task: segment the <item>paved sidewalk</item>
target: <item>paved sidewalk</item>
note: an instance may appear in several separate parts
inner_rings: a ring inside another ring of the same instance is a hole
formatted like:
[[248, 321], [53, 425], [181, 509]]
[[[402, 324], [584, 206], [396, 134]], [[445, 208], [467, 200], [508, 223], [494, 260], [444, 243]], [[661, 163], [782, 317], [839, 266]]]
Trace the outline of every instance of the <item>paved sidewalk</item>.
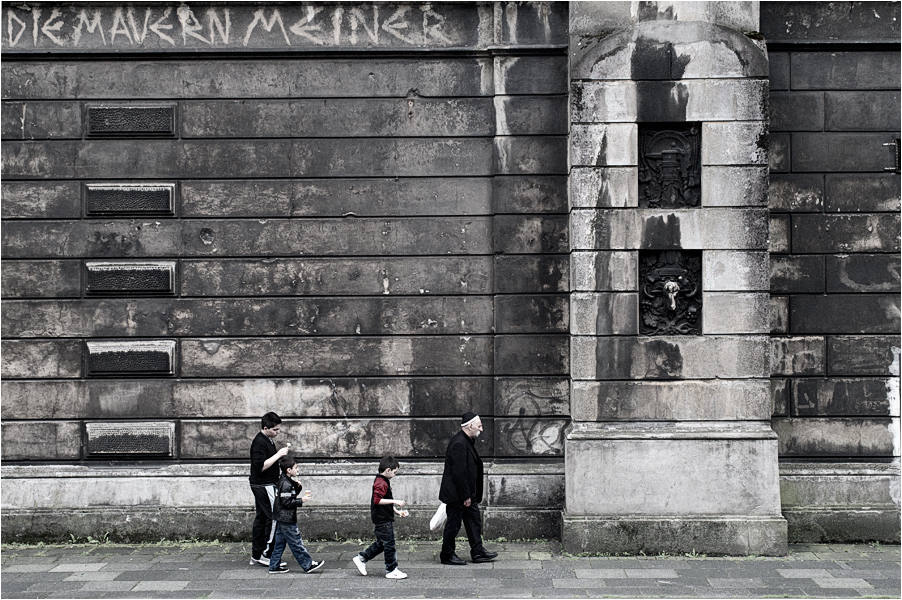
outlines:
[[790, 556], [730, 558], [694, 556], [587, 557], [562, 554], [559, 544], [551, 542], [498, 542], [487, 545], [501, 554], [496, 562], [455, 567], [441, 565], [437, 560], [440, 541], [398, 542], [400, 568], [409, 574], [409, 580], [385, 580], [382, 562], [369, 562], [370, 575], [362, 578], [350, 561], [364, 546], [357, 542], [312, 542], [307, 545], [315, 559], [326, 559], [323, 571], [305, 575], [288, 554], [290, 574], [268, 575], [266, 567], [249, 565], [249, 543], [210, 544], [198, 543], [139, 545], [88, 544], [2, 547], [2, 598], [16, 598], [557, 598], [672, 597], [729, 598], [804, 597], [825, 598], [900, 597], [900, 547], [880, 545], [792, 545]]

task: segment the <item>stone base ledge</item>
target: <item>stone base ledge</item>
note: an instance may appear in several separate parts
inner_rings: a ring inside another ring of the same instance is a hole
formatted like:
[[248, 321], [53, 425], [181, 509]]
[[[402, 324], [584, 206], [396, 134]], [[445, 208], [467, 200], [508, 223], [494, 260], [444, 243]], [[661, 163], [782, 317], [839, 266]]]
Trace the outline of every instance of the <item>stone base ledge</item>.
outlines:
[[787, 554], [787, 521], [779, 517], [715, 516], [706, 517], [660, 516], [641, 517], [635, 516], [576, 516], [563, 513], [561, 534], [564, 551], [576, 554], [583, 553], [629, 554], [694, 553], [713, 555], [757, 555], [782, 556]]
[[898, 506], [892, 505], [883, 506], [851, 507], [797, 507], [783, 510], [783, 514], [788, 524], [788, 538], [791, 543], [839, 543], [876, 542], [895, 544], [900, 544], [900, 514]]

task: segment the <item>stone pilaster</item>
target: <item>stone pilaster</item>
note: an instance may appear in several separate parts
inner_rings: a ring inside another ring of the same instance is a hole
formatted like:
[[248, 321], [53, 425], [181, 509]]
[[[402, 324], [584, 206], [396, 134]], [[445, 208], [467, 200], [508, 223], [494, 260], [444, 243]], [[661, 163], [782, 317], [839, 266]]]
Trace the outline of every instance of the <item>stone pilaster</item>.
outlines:
[[757, 30], [758, 2], [669, 2], [615, 3], [585, 2], [571, 4], [570, 219], [571, 243], [571, 407], [573, 422], [565, 442], [566, 505], [561, 532], [565, 549], [578, 552], [698, 552], [714, 554], [785, 554], [787, 525], [780, 512], [776, 435], [770, 426], [767, 170], [767, 129], [768, 63], [763, 44], [745, 33]]

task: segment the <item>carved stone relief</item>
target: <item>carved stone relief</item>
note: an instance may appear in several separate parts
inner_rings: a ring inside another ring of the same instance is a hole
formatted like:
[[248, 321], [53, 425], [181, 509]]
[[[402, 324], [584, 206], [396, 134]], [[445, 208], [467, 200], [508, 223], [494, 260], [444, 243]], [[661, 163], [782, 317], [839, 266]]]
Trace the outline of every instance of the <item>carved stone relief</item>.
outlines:
[[640, 251], [639, 267], [640, 297], [640, 335], [700, 335], [702, 303], [701, 274], [702, 256], [700, 251], [664, 250], [666, 251]]
[[680, 208], [699, 207], [701, 192], [700, 147], [701, 143], [700, 127], [695, 124], [686, 124], [682, 126], [639, 126], [639, 208]]

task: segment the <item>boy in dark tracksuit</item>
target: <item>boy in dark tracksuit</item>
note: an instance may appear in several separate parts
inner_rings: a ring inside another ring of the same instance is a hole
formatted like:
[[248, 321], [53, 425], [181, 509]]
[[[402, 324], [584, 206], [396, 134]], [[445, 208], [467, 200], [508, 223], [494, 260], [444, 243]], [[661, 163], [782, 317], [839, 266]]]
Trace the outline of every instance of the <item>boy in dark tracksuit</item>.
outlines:
[[325, 561], [314, 561], [305, 548], [297, 526], [297, 508], [310, 499], [309, 491], [301, 498], [297, 497], [302, 488], [301, 484], [293, 479], [298, 476], [298, 467], [296, 461], [293, 457], [284, 457], [279, 460], [279, 465], [282, 473], [276, 486], [273, 514], [275, 533], [274, 544], [269, 563], [269, 574], [286, 573], [290, 571], [280, 563], [281, 558], [287, 543], [299, 564], [305, 573], [310, 573], [320, 569]]
[[370, 500], [371, 516], [374, 525], [376, 540], [371, 546], [352, 559], [361, 575], [367, 575], [365, 563], [383, 553], [386, 567], [386, 579], [403, 579], [408, 576], [398, 568], [393, 527], [394, 513], [407, 517], [408, 511], [398, 510], [407, 504], [402, 500], [394, 500], [391, 489], [390, 481], [396, 474], [400, 466], [398, 461], [392, 456], [386, 456], [380, 461], [379, 472], [374, 481]]

